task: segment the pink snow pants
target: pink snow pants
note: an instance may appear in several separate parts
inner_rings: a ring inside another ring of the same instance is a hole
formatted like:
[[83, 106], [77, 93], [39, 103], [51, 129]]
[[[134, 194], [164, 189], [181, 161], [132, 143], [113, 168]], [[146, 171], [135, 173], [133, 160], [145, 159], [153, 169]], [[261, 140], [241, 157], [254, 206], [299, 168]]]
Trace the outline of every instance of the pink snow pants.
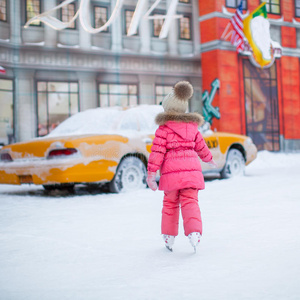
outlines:
[[178, 234], [179, 215], [180, 205], [183, 219], [184, 231], [186, 236], [193, 232], [199, 232], [202, 236], [202, 223], [201, 214], [198, 202], [198, 189], [188, 188], [172, 191], [165, 191], [164, 194], [162, 214], [162, 221], [161, 226], [162, 234], [177, 236]]

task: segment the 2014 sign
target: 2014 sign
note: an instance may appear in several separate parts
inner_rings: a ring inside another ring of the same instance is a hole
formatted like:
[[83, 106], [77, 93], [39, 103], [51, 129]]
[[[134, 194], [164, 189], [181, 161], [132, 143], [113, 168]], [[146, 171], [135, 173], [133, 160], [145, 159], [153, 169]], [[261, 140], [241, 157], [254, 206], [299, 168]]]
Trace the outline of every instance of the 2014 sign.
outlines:
[[[123, 4], [123, 0], [117, 0], [115, 6], [109, 19], [105, 24], [98, 28], [93, 28], [91, 25], [89, 8], [90, 10], [90, 0], [81, 0], [79, 8], [74, 16], [71, 20], [67, 22], [63, 22], [56, 18], [50, 15], [55, 11], [62, 8], [75, 1], [76, 0], [65, 0], [60, 4], [49, 10], [32, 18], [26, 23], [24, 27], [27, 28], [32, 22], [40, 21], [51, 27], [56, 30], [62, 30], [70, 26], [76, 19], [79, 15], [80, 22], [84, 29], [86, 31], [92, 34], [95, 34], [107, 29], [107, 27], [111, 25], [119, 15], [120, 10]], [[156, 0], [149, 10], [144, 14], [144, 18], [149, 19], [165, 19], [159, 37], [161, 39], [166, 38], [170, 28], [171, 24], [174, 19], [183, 17], [183, 15], [176, 15], [176, 8], [179, 0], [172, 0], [168, 8], [166, 15], [162, 15], [150, 16], [150, 15], [155, 8], [162, 0]], [[130, 36], [136, 34], [139, 23], [142, 17], [145, 10], [145, 6], [148, 1], [146, 0], [138, 0], [128, 31], [127, 36]]]

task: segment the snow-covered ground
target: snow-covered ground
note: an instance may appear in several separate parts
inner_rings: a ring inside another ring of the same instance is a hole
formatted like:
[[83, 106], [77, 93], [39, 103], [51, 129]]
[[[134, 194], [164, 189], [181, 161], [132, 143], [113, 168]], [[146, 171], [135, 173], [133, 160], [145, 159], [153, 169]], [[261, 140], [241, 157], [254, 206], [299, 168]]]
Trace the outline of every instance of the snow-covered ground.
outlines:
[[247, 167], [245, 176], [228, 180], [210, 180], [206, 182], [206, 190], [198, 192], [204, 227], [203, 237], [196, 255], [185, 236], [180, 222], [180, 233], [176, 240], [173, 254], [165, 249], [160, 234], [160, 219], [163, 193], [148, 189], [126, 194], [96, 194], [80, 188], [75, 195], [47, 194], [41, 187], [0, 185], [0, 299], [61, 300], [93, 299], [97, 300], [124, 299], [148, 300], [167, 299], [200, 299], [207, 300], [236, 299], [275, 300], [300, 299], [300, 154], [287, 154], [260, 152], [257, 159]]

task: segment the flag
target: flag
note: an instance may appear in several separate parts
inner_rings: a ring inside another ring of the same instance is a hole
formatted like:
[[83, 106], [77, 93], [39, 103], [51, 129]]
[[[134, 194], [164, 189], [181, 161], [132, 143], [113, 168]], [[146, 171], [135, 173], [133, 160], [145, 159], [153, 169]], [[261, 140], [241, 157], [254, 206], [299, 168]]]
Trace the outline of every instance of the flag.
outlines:
[[240, 52], [244, 50], [244, 35], [243, 28], [242, 9], [243, 0], [241, 0], [241, 1], [235, 13], [231, 19], [230, 21], [232, 25], [233, 29], [232, 37], [231, 38], [231, 42], [236, 48], [237, 52]]
[[6, 69], [1, 66], [0, 67], [0, 74], [6, 74]]
[[248, 17], [244, 19], [244, 32], [246, 39], [247, 39], [252, 50], [252, 55], [256, 64], [262, 68], [267, 66], [271, 64], [274, 59], [274, 55], [272, 47], [272, 43], [270, 33], [270, 24], [267, 18], [266, 2], [264, 2], [256, 8]]

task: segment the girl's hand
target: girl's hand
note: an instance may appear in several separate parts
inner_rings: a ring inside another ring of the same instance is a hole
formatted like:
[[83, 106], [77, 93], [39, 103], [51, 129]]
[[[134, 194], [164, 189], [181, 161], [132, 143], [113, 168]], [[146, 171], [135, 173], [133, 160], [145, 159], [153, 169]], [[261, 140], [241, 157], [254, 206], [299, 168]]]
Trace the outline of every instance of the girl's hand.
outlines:
[[148, 175], [146, 181], [148, 185], [151, 190], [156, 191], [158, 187], [157, 185], [156, 178], [156, 173], [154, 172], [148, 172]]
[[208, 163], [209, 165], [214, 168], [217, 168], [217, 164], [213, 159], [209, 162]]

